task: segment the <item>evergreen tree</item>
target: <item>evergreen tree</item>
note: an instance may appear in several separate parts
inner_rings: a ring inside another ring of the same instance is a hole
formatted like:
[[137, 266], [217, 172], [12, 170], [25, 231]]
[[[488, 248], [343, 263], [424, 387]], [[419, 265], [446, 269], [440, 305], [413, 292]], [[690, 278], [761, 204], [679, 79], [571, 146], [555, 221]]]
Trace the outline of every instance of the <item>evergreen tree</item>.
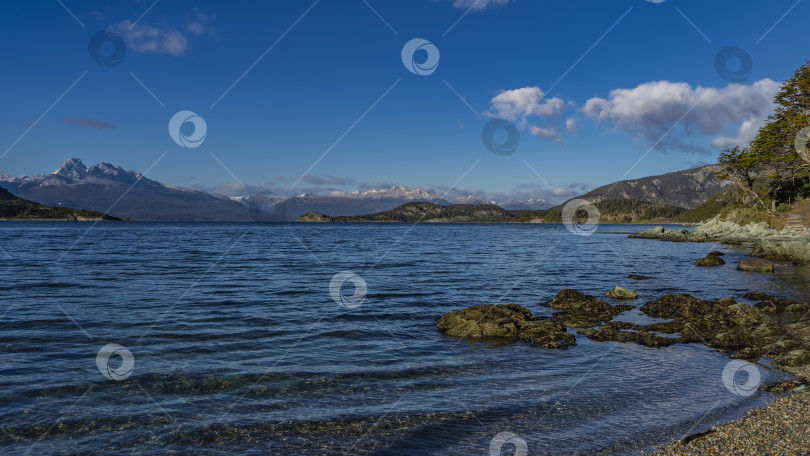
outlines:
[[810, 125], [810, 61], [806, 61], [783, 86], [774, 99], [776, 105], [775, 112], [769, 117], [766, 125], [761, 128], [755, 138], [747, 148], [741, 149], [737, 147], [727, 150], [720, 155], [720, 163], [725, 164], [725, 172], [720, 175], [726, 178], [730, 177], [741, 183], [744, 190], [751, 194], [754, 180], [759, 177], [767, 177], [769, 182], [769, 193], [774, 207], [779, 203], [795, 197], [810, 195], [810, 163], [796, 152], [796, 140], [802, 131]]

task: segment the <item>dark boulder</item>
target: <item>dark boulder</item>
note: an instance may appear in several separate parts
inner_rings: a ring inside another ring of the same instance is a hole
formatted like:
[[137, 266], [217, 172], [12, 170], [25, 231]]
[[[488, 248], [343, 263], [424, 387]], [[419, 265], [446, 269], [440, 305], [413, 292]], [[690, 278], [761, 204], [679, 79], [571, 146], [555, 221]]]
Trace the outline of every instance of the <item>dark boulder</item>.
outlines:
[[710, 267], [717, 266], [725, 264], [724, 260], [718, 256], [710, 254], [706, 256], [695, 261], [694, 264], [695, 266], [706, 267]]
[[588, 329], [577, 331], [592, 340], [603, 342], [606, 341], [615, 341], [624, 343], [633, 342], [643, 346], [658, 348], [672, 345], [681, 342], [680, 337], [666, 337], [653, 333], [642, 326], [626, 322], [622, 322], [612, 321], [596, 329]]
[[810, 354], [807, 350], [801, 349], [797, 349], [788, 352], [776, 358], [775, 364], [783, 366], [788, 366], [792, 367], [801, 366], [808, 364], [810, 364]]
[[628, 277], [629, 279], [634, 280], [648, 280], [652, 279], [652, 277], [644, 276], [645, 275], [631, 274]]
[[[714, 300], [702, 300], [687, 294], [666, 295], [643, 305], [640, 310], [651, 317], [667, 319], [671, 321], [644, 325], [613, 321], [595, 329], [589, 329], [579, 332], [593, 340], [604, 341], [634, 342], [649, 347], [663, 347], [676, 343], [702, 343], [719, 351], [732, 352], [732, 359], [750, 359], [765, 356], [778, 357], [777, 362], [783, 365], [799, 365], [810, 363], [810, 358], [803, 341], [808, 339], [805, 333], [810, 333], [810, 322], [794, 325], [787, 332], [786, 327], [769, 320], [760, 308], [737, 302], [730, 298]], [[673, 337], [665, 337], [660, 334], [671, 334]]]
[[607, 303], [573, 289], [563, 289], [554, 298], [544, 305], [551, 308], [565, 311], [554, 315], [551, 320], [572, 328], [591, 328], [608, 321], [617, 315], [633, 308], [628, 305], [611, 305]]
[[541, 345], [548, 348], [562, 348], [575, 345], [575, 336], [566, 332], [565, 326], [548, 320], [538, 320], [533, 317], [530, 311], [516, 304], [504, 305], [479, 305], [446, 314], [438, 320], [437, 325], [439, 330], [451, 336], [475, 339], [487, 339], [491, 338], [521, 340]]
[[764, 259], [756, 258], [749, 258], [741, 261], [737, 269], [741, 271], [762, 272], [774, 272], [774, 264], [770, 261]]

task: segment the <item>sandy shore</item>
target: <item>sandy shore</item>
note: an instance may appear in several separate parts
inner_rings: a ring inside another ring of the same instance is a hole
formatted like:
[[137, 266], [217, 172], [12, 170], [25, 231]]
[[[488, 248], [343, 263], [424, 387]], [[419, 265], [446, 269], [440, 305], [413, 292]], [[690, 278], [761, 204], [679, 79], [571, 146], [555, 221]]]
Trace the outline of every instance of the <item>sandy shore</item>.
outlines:
[[[810, 392], [788, 392], [764, 408], [751, 411], [743, 418], [713, 427], [708, 433], [687, 442], [679, 441], [662, 447], [653, 454], [659, 456], [682, 455], [783, 455], [787, 456], [810, 455]], [[797, 368], [783, 368], [806, 383], [810, 380], [810, 365]]]

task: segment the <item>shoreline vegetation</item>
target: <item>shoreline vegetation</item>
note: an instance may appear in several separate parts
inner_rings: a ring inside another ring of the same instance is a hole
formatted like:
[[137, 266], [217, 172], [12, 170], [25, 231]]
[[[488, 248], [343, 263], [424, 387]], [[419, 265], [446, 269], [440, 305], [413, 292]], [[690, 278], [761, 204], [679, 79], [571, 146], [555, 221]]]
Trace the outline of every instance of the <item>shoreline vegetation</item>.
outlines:
[[124, 221], [129, 219], [114, 217], [100, 212], [84, 210], [80, 210], [63, 207], [46, 206], [30, 201], [19, 198], [4, 189], [0, 188], [0, 221]]

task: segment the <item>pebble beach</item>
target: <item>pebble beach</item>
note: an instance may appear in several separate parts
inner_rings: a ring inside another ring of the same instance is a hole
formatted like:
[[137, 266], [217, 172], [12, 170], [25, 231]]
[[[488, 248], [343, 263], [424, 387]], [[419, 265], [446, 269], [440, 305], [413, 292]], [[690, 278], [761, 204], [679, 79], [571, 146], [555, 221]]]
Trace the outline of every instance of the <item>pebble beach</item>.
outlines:
[[[718, 455], [761, 456], [759, 455], [787, 456], [810, 455], [810, 413], [810, 392], [790, 392], [778, 398], [763, 409], [754, 410], [742, 418], [714, 427], [704, 435], [685, 441], [679, 441], [662, 447], [653, 454], [657, 456]], [[784, 369], [795, 375], [797, 379], [806, 382], [810, 377], [810, 368], [806, 366], [799, 368], [788, 368]]]

